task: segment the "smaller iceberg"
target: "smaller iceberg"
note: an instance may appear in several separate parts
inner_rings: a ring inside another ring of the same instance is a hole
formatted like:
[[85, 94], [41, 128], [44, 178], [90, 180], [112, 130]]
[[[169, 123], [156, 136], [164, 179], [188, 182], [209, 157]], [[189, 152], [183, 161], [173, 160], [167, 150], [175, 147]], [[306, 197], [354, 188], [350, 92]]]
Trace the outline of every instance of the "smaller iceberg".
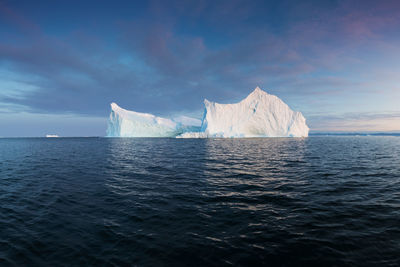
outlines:
[[47, 133], [46, 138], [58, 138], [59, 136], [55, 134], [48, 134]]
[[126, 110], [120, 107], [115, 103], [111, 103], [111, 112], [108, 124], [107, 133], [107, 137], [174, 137], [188, 131], [199, 131], [200, 129], [201, 122], [200, 120], [184, 116], [180, 116], [173, 119], [164, 118], [146, 113], [142, 113]]

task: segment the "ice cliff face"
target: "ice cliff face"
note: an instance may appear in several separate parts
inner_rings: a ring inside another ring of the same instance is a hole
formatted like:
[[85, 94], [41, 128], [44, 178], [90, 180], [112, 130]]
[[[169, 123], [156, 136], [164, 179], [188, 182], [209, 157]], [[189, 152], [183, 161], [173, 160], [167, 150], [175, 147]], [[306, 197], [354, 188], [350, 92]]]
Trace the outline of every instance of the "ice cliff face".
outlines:
[[204, 100], [205, 110], [200, 133], [184, 133], [178, 137], [186, 138], [219, 137], [307, 137], [309, 130], [306, 124], [306, 120], [301, 113], [292, 111], [282, 100], [275, 96], [267, 93], [257, 87], [253, 92], [240, 102], [235, 104], [221, 104]]
[[173, 119], [162, 118], [146, 113], [142, 113], [126, 110], [120, 107], [116, 103], [111, 103], [111, 112], [108, 124], [107, 135], [109, 137], [174, 137], [188, 131], [198, 131], [200, 128], [201, 121], [199, 120], [183, 116]]
[[134, 112], [123, 109], [113, 102], [111, 105], [111, 112], [107, 132], [107, 136], [114, 137], [169, 137], [192, 138], [221, 137], [307, 137], [309, 129], [306, 124], [305, 119], [301, 113], [293, 111], [280, 99], [263, 91], [257, 87], [252, 93], [239, 103], [231, 104], [221, 104], [204, 100], [205, 107], [203, 121], [183, 116], [174, 119], [170, 119], [158, 117], [151, 114]]

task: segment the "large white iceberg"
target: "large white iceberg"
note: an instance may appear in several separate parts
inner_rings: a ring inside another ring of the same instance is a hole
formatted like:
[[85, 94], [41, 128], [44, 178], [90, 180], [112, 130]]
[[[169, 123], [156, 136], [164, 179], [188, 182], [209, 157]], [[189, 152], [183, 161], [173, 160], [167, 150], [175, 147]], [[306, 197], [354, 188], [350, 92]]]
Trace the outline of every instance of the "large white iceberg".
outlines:
[[239, 103], [231, 104], [221, 104], [204, 100], [205, 108], [202, 121], [195, 119], [183, 116], [173, 119], [168, 119], [155, 116], [151, 114], [134, 112], [123, 109], [113, 102], [111, 105], [112, 109], [107, 132], [107, 136], [130, 137], [176, 137], [180, 138], [235, 137], [307, 137], [309, 130], [306, 124], [306, 120], [300, 112], [292, 111], [287, 104], [277, 97], [269, 94], [257, 87], [252, 93]]
[[240, 103], [231, 104], [221, 104], [204, 100], [205, 108], [201, 129], [201, 132], [184, 133], [177, 137], [188, 138], [219, 137], [307, 137], [309, 130], [306, 121], [301, 112], [292, 111], [289, 106], [276, 96], [266, 93], [258, 87], [244, 99]]
[[142, 113], [126, 110], [120, 107], [115, 103], [111, 103], [111, 112], [108, 124], [107, 135], [109, 137], [175, 137], [178, 135], [188, 131], [197, 131], [200, 129], [201, 121], [196, 119], [190, 118], [185, 116], [181, 116], [173, 119], [158, 117], [154, 115], [146, 113]]

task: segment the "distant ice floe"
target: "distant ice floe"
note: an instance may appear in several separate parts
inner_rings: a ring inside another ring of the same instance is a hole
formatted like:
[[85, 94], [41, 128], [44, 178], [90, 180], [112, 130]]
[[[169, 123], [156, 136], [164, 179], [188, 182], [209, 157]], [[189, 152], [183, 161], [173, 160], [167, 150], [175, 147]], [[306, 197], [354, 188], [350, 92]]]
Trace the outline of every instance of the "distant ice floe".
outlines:
[[224, 138], [247, 137], [307, 137], [309, 130], [304, 117], [301, 112], [292, 111], [289, 106], [276, 96], [269, 94], [257, 87], [253, 92], [249, 94], [246, 98], [238, 103], [232, 104], [221, 104], [204, 100], [205, 107], [204, 112], [203, 119], [200, 120], [184, 116], [171, 119], [159, 117], [151, 114], [129, 111], [121, 108], [115, 103], [111, 103], [111, 112], [107, 132], [107, 136], [112, 137], [166, 137], [189, 138]]
[[58, 138], [59, 136], [55, 134], [48, 134], [47, 133], [46, 138]]

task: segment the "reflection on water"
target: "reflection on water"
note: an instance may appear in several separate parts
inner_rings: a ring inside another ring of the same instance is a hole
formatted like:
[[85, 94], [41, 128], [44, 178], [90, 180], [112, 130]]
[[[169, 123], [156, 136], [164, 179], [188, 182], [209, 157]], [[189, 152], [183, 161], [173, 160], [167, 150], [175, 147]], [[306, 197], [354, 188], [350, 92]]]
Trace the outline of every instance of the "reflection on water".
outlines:
[[[292, 179], [291, 174], [291, 168], [303, 167], [304, 160], [303, 159], [306, 147], [306, 139], [302, 138], [279, 138], [261, 139], [219, 139], [211, 140], [206, 143], [205, 177], [210, 185], [217, 190], [213, 190], [206, 192], [221, 197], [230, 197], [235, 196], [249, 198], [266, 197], [269, 195], [280, 195], [289, 197], [296, 192], [291, 191], [285, 192], [273, 190], [265, 191], [265, 185], [272, 183], [277, 183], [280, 187], [287, 186], [287, 187], [304, 182], [300, 179]], [[249, 209], [257, 209], [254, 205], [248, 204]], [[245, 208], [241, 202], [238, 208]]]
[[0, 265], [152, 265], [311, 265], [399, 265], [400, 237], [398, 226], [400, 217], [400, 137], [315, 137], [311, 138], [222, 139], [75, 138], [47, 139], [0, 139]]

